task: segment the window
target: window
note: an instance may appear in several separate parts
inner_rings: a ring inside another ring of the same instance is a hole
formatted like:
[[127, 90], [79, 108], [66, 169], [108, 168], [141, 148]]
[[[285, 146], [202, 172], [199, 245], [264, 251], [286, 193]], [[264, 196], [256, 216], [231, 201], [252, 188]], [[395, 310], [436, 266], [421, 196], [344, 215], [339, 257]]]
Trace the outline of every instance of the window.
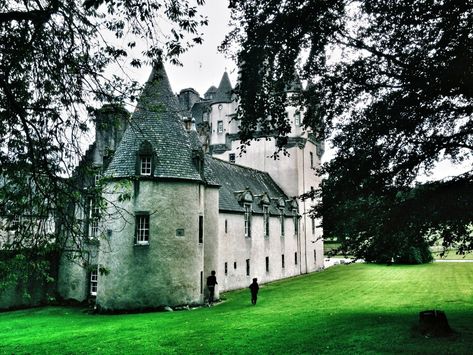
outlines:
[[266, 272], [269, 272], [269, 256], [266, 256], [265, 261], [265, 266]]
[[310, 166], [313, 170], [314, 166], [314, 157], [313, 152], [308, 153], [310, 154]]
[[98, 225], [100, 209], [98, 204], [97, 199], [93, 198], [90, 200], [89, 215], [89, 237], [92, 238], [97, 238], [98, 236]]
[[204, 221], [203, 216], [199, 216], [199, 231], [198, 240], [199, 244], [202, 244], [203, 242], [203, 223]]
[[295, 253], [295, 265], [299, 264], [298, 263], [298, 256], [296, 251]]
[[200, 274], [200, 293], [203, 294], [203, 271], [201, 271]]
[[150, 176], [151, 174], [151, 156], [146, 155], [142, 155], [141, 157], [140, 155], [140, 175], [146, 176]]
[[314, 263], [317, 261], [316, 252], [315, 248], [314, 251]]
[[245, 226], [244, 224], [245, 232], [245, 237], [251, 238], [251, 205], [249, 204], [245, 204], [244, 206], [245, 210], [244, 215], [244, 220]]
[[285, 267], [285, 258], [283, 253], [281, 257], [282, 268], [284, 269]]
[[228, 264], [226, 261], [224, 264], [224, 272], [226, 276], [228, 273]]
[[234, 268], [236, 271], [237, 267], [237, 262], [234, 262]]
[[225, 225], [224, 223], [225, 227], [225, 233], [228, 233], [228, 222], [225, 218]]
[[312, 234], [315, 234], [315, 218], [312, 217], [311, 220], [311, 224]]
[[94, 296], [98, 295], [97, 294], [98, 276], [98, 268], [91, 270], [90, 275], [90, 294]]
[[98, 238], [98, 229], [99, 231], [98, 224], [98, 220], [95, 218], [94, 217], [91, 221], [90, 228], [90, 238]]
[[296, 236], [298, 235], [299, 227], [299, 219], [297, 214], [297, 210], [293, 210], [293, 217], [294, 231], [294, 235]]
[[102, 176], [101, 172], [97, 172], [94, 176], [94, 184], [95, 186], [99, 185], [100, 181], [102, 177]]
[[250, 259], [246, 259], [246, 275], [249, 276], [250, 276]]
[[301, 124], [300, 116], [300, 112], [298, 111], [296, 111], [294, 115], [295, 123], [296, 126], [300, 126]]
[[269, 207], [267, 206], [263, 206], [263, 221], [264, 235], [265, 237], [269, 237]]
[[217, 133], [223, 133], [223, 121], [218, 121], [217, 124]]
[[154, 163], [155, 165], [154, 153], [152, 145], [146, 140], [142, 142], [139, 148], [137, 155], [136, 174], [143, 176], [149, 176], [153, 175]]
[[284, 209], [280, 209], [280, 222], [281, 236], [284, 236], [285, 232], [285, 226], [284, 213]]
[[235, 163], [235, 153], [229, 153], [229, 162], [231, 163]]
[[141, 245], [148, 245], [149, 243], [149, 237], [150, 233], [149, 226], [149, 215], [140, 214], [142, 215], [136, 215], [136, 243], [134, 244]]

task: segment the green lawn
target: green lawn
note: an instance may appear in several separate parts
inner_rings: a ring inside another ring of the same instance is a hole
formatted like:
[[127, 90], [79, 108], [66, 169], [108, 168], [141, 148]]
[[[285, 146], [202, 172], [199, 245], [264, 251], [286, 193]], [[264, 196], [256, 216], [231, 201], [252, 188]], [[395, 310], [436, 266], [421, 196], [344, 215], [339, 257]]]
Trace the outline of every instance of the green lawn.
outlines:
[[[322, 272], [267, 285], [261, 288], [258, 305], [251, 306], [248, 290], [225, 293], [226, 301], [216, 307], [168, 313], [154, 313], [123, 315], [89, 315], [76, 308], [50, 307], [4, 313], [0, 314], [0, 353], [65, 354], [173, 354], [205, 353], [300, 354], [307, 353], [360, 354], [405, 353], [416, 354], [471, 354], [473, 342], [473, 263], [435, 263], [416, 266], [339, 265]], [[451, 326], [458, 334], [449, 338], [425, 338], [415, 331], [419, 311], [428, 309], [445, 309]]]

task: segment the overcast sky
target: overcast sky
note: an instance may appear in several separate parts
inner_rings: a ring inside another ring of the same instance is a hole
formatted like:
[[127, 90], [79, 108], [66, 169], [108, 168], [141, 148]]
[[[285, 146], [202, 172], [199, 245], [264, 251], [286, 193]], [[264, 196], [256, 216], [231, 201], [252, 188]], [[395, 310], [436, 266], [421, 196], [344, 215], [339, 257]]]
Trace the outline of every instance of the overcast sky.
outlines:
[[[221, 43], [229, 31], [229, 27], [230, 13], [227, 0], [206, 0], [205, 5], [198, 8], [200, 13], [208, 17], [209, 22], [208, 26], [202, 27], [204, 43], [200, 45], [196, 45], [178, 58], [183, 63], [183, 67], [165, 63], [165, 66], [173, 91], [179, 93], [182, 89], [191, 87], [198, 91], [202, 97], [209, 87], [213, 85], [217, 87], [225, 70], [227, 70], [233, 86], [235, 85], [237, 76], [236, 63], [234, 63], [223, 54], [218, 52], [218, 47]], [[132, 78], [144, 84], [148, 78], [151, 71], [151, 67], [147, 66], [139, 69], [128, 68], [129, 74], [131, 74]], [[166, 22], [161, 25], [166, 28]]]
[[167, 71], [173, 90], [177, 92], [184, 88], [192, 87], [202, 96], [208, 88], [212, 85], [218, 86], [220, 80], [226, 68], [230, 76], [232, 85], [235, 85], [237, 75], [236, 64], [226, 58], [224, 54], [218, 53], [217, 47], [221, 44], [226, 34], [229, 30], [228, 23], [230, 19], [230, 13], [227, 0], [206, 0], [206, 3], [201, 11], [209, 18], [209, 25], [204, 28], [204, 43], [196, 46], [180, 57], [183, 67], [179, 67], [168, 64], [166, 66]]

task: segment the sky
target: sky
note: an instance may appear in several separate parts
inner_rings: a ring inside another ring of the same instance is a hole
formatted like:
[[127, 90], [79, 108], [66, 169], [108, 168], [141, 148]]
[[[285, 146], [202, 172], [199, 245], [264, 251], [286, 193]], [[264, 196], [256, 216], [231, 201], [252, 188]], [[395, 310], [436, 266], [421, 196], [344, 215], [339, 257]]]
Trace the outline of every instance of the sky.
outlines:
[[206, 5], [200, 10], [208, 17], [209, 25], [204, 28], [203, 35], [204, 41], [202, 45], [197, 45], [179, 58], [184, 65], [180, 67], [171, 64], [167, 64], [166, 69], [173, 89], [176, 93], [185, 88], [191, 87], [198, 91], [201, 97], [211, 85], [218, 86], [221, 78], [226, 68], [231, 80], [233, 86], [235, 85], [237, 74], [237, 66], [223, 54], [218, 52], [217, 48], [224, 39], [229, 30], [230, 11], [227, 7], [229, 2], [225, 0], [206, 0]]
[[[200, 13], [208, 17], [208, 25], [202, 28], [204, 42], [200, 45], [196, 45], [179, 57], [182, 66], [173, 65], [167, 62], [165, 66], [172, 88], [175, 93], [179, 93], [182, 89], [192, 87], [203, 97], [208, 88], [213, 85], [217, 87], [225, 70], [228, 72], [232, 85], [235, 86], [237, 75], [237, 65], [223, 54], [218, 52], [218, 47], [224, 39], [229, 30], [230, 12], [227, 0], [206, 0], [205, 5], [198, 8]], [[134, 76], [132, 77], [143, 85], [146, 81], [151, 71], [151, 67], [149, 66], [136, 70], [131, 69], [130, 73]]]

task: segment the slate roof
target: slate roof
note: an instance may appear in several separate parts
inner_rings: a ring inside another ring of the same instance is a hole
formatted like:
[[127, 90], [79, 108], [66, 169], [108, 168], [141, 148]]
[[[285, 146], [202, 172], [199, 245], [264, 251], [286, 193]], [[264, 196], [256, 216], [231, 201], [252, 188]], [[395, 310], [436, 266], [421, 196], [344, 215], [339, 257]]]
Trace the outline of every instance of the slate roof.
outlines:
[[204, 97], [206, 97], [211, 94], [214, 94], [217, 90], [217, 86], [216, 88], [213, 84], [206, 92], [204, 95]]
[[203, 116], [204, 112], [209, 111], [209, 107], [212, 102], [208, 100], [201, 100], [203, 101], [196, 102], [193, 106], [191, 110], [191, 115], [195, 120], [196, 124], [198, 125], [203, 123]]
[[218, 88], [213, 99], [213, 102], [232, 102], [232, 91], [233, 89], [227, 72], [224, 72]]
[[[243, 204], [239, 204], [239, 195], [248, 188], [254, 196], [252, 206], [253, 213], [263, 213], [261, 201], [263, 197], [262, 194], [266, 192], [271, 201], [269, 212], [274, 215], [279, 215], [280, 211], [277, 207], [277, 199], [283, 198], [285, 202], [290, 200], [273, 180], [268, 173], [231, 163], [206, 155], [205, 158], [204, 172], [207, 183], [211, 185], [219, 185], [219, 209], [225, 211], [240, 212], [244, 212]], [[293, 215], [287, 206], [284, 214], [291, 216]], [[286, 206], [290, 205], [286, 202]]]
[[171, 88], [166, 72], [162, 63], [156, 63], [142, 93], [137, 107], [109, 166], [104, 174], [112, 178], [130, 177], [136, 175], [136, 160], [140, 145], [146, 140], [152, 145], [156, 159], [153, 176], [161, 178], [171, 178], [191, 180], [202, 180], [200, 175], [192, 160], [193, 143], [182, 124], [179, 114], [179, 103]]

